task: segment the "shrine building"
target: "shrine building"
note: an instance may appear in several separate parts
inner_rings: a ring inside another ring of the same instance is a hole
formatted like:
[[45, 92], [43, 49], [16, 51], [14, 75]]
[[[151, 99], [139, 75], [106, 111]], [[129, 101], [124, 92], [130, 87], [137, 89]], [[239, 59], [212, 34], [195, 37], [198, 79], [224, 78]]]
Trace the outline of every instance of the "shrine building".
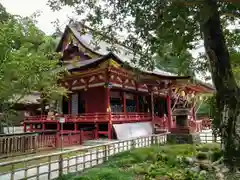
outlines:
[[[133, 57], [133, 52], [120, 44], [115, 45], [117, 52], [112, 52], [108, 50], [109, 44], [102, 41], [98, 42], [99, 49], [93, 45], [94, 40], [91, 29], [79, 23], [67, 25], [56, 51], [63, 53], [60, 61], [69, 73], [61, 82], [68, 90], [68, 97], [64, 97], [59, 105], [59, 114], [55, 116], [49, 117], [49, 115], [34, 116], [26, 117], [24, 123], [24, 132], [46, 132], [55, 131], [58, 135], [61, 133], [67, 136], [71, 135], [71, 140], [77, 144], [80, 131], [84, 135], [84, 139], [97, 139], [103, 137], [111, 139], [124, 139], [147, 135], [160, 132], [170, 132], [175, 126], [174, 116], [171, 115], [175, 107], [180, 106], [188, 107], [191, 111], [189, 118], [189, 124], [194, 131], [200, 131], [202, 121], [196, 120], [196, 115], [194, 101], [188, 101], [188, 99], [192, 99], [199, 94], [204, 93], [212, 93], [215, 88], [199, 81], [193, 81], [190, 76], [179, 76], [156, 68], [152, 72], [143, 68], [139, 68], [130, 61]], [[61, 117], [65, 119], [61, 130], [61, 123], [58, 121]]]

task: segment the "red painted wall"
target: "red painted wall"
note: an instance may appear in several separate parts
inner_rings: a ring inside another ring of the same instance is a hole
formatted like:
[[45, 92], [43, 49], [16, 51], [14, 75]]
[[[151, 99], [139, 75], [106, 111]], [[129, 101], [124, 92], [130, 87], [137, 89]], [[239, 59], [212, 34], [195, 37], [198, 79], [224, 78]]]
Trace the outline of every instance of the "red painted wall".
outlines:
[[102, 87], [98, 87], [90, 88], [86, 91], [83, 91], [82, 94], [83, 98], [84, 97], [86, 104], [86, 113], [104, 112], [106, 112], [106, 109], [104, 105], [105, 101], [105, 89], [102, 85]]

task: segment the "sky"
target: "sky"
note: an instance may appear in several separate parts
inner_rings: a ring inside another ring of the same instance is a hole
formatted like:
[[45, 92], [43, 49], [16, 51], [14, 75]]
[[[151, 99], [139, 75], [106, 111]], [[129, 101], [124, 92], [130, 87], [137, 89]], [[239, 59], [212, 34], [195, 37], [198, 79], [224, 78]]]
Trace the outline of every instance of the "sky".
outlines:
[[29, 16], [33, 14], [33, 13], [37, 11], [41, 11], [42, 12], [40, 17], [38, 17], [38, 27], [42, 30], [47, 34], [52, 34], [55, 30], [54, 26], [53, 26], [52, 22], [58, 19], [60, 20], [60, 24], [64, 30], [64, 28], [68, 22], [68, 17], [69, 17], [73, 16], [72, 9], [68, 7], [64, 7], [61, 11], [53, 12], [47, 4], [47, 0], [0, 0], [0, 3], [6, 8], [7, 12], [11, 13], [12, 14], [24, 16]]

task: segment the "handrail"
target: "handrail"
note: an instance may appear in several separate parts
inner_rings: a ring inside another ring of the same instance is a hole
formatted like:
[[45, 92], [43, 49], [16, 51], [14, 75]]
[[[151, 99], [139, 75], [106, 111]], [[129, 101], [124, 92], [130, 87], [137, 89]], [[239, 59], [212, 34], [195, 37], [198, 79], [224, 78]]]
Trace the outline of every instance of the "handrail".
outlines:
[[[65, 117], [66, 119], [66, 121], [82, 121], [80, 120], [87, 121], [94, 121], [92, 122], [99, 121], [108, 121], [109, 119], [109, 113], [103, 113], [99, 112], [101, 113], [87, 113], [75, 115], [69, 114], [51, 116], [45, 115], [35, 116], [25, 117], [24, 123], [31, 122], [41, 121], [48, 122], [52, 122], [57, 121], [57, 118], [61, 117]], [[111, 112], [111, 116], [113, 120], [120, 119], [118, 118], [123, 118], [123, 120], [129, 120], [138, 118], [139, 120], [143, 119], [143, 120], [147, 118], [151, 118], [151, 117], [150, 113], [136, 112], [130, 112], [126, 113], [122, 112]]]
[[[51, 156], [55, 156], [62, 155], [78, 151], [85, 151], [98, 148], [101, 147], [115, 144], [116, 142], [107, 142], [107, 143], [96, 145], [89, 147], [85, 147], [77, 148], [72, 150], [68, 150], [63, 152], [52, 153]], [[36, 157], [32, 157], [26, 158], [20, 160], [16, 160], [5, 162], [0, 162], [0, 167], [2, 166], [6, 166], [15, 163], [15, 164], [28, 161], [32, 160], [31, 161], [43, 158], [49, 157], [50, 155], [46, 154], [48, 155], [41, 155]], [[135, 140], [148, 137], [153, 137], [164, 136], [170, 133], [162, 133], [160, 134], [154, 134], [150, 136], [142, 136], [137, 138], [133, 138], [125, 140], [118, 140], [117, 142], [119, 143], [123, 143], [127, 141]]]

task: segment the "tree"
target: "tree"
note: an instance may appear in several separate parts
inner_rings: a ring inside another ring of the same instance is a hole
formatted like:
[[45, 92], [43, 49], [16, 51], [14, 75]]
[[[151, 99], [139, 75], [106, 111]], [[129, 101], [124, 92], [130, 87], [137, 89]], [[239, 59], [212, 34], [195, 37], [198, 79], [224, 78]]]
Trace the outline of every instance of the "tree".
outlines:
[[35, 22], [33, 19], [26, 17], [13, 16], [5, 12], [4, 8], [1, 8], [0, 15], [6, 17], [0, 23], [0, 96], [0, 103], [1, 112], [4, 118], [5, 123], [8, 123], [8, 116], [12, 111], [15, 104], [20, 102], [25, 96], [35, 91], [37, 91], [45, 95], [44, 100], [57, 99], [60, 95], [65, 94], [65, 89], [57, 83], [61, 76], [62, 69], [58, 64], [58, 55], [54, 53], [55, 43], [53, 37], [47, 36], [35, 26]]
[[181, 53], [182, 54], [174, 54], [172, 48], [167, 45], [163, 48], [165, 48], [164, 55], [157, 55], [155, 58], [155, 63], [158, 68], [172, 73], [184, 76], [185, 75], [190, 75], [195, 76], [195, 68], [194, 59], [190, 53], [191, 52], [186, 51]]
[[[224, 155], [228, 166], [233, 167], [234, 165], [232, 157], [239, 158], [240, 154], [240, 145], [239, 140], [240, 134], [238, 126], [240, 125], [238, 121], [239, 111], [239, 89], [235, 80], [231, 67], [229, 51], [226, 42], [230, 36], [226, 33], [233, 34], [225, 28], [230, 23], [239, 21], [239, 6], [235, 0], [228, 1], [224, 0], [220, 1], [214, 0], [184, 1], [186, 0], [150, 0], [105, 0], [100, 2], [95, 0], [79, 0], [75, 1], [53, 0], [49, 0], [49, 5], [55, 10], [60, 8], [64, 5], [69, 5], [75, 8], [77, 14], [87, 17], [82, 21], [103, 34], [107, 33], [109, 37], [114, 37], [119, 33], [127, 34], [126, 39], [120, 42], [128, 46], [136, 52], [141, 55], [140, 63], [145, 64], [151, 59], [152, 55], [157, 54], [161, 57], [164, 56], [163, 47], [166, 43], [172, 46], [175, 54], [180, 54], [188, 49], [192, 49], [198, 46], [198, 42], [203, 40], [206, 52], [207, 62], [210, 66], [213, 81], [216, 88], [216, 100], [219, 119], [223, 119], [222, 111], [228, 111], [228, 117], [221, 121], [221, 134], [224, 141]], [[155, 64], [153, 59], [149, 65]], [[114, 39], [110, 38], [110, 42]]]

